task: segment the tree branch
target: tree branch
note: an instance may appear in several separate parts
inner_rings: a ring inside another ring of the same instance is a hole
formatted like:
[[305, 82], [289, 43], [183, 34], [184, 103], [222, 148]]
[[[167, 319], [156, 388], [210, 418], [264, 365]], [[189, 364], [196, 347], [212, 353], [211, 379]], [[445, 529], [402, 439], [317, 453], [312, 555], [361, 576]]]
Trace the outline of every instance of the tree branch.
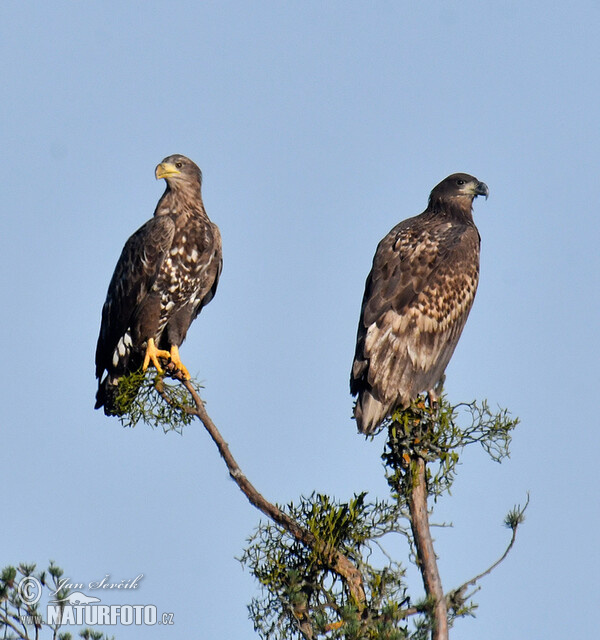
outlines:
[[[206, 411], [204, 403], [191, 381], [185, 379], [172, 365], [167, 365], [168, 375], [180, 381], [189, 393], [196, 407], [189, 407], [185, 410], [191, 415], [195, 415], [202, 423], [212, 439], [225, 463], [231, 477], [253, 506], [257, 508], [301, 543], [313, 549], [328, 559], [332, 570], [344, 580], [359, 611], [364, 609], [366, 600], [361, 573], [355, 565], [344, 555], [336, 549], [326, 545], [320, 541], [309, 531], [299, 526], [297, 522], [268, 500], [255, 488], [242, 471], [218, 429]], [[169, 398], [157, 387], [158, 392], [169, 403]]]
[[414, 455], [411, 460], [413, 486], [408, 495], [408, 503], [411, 525], [417, 553], [417, 560], [422, 576], [427, 598], [433, 602], [433, 621], [432, 640], [448, 640], [447, 603], [437, 565], [437, 560], [430, 531], [427, 503], [426, 469], [425, 460], [420, 456]]
[[21, 620], [21, 624], [25, 629], [25, 635], [23, 635], [15, 625], [11, 623], [9, 619], [2, 614], [0, 617], [0, 622], [1, 622], [11, 628], [18, 634], [18, 637], [24, 640], [29, 640], [29, 636], [26, 627]]
[[529, 494], [524, 507], [517, 507], [507, 518], [506, 523], [512, 530], [512, 534], [511, 539], [507, 547], [501, 557], [497, 560], [486, 570], [464, 583], [460, 586], [449, 593], [447, 597], [448, 602], [459, 600], [460, 601], [465, 599], [464, 593], [469, 586], [475, 586], [478, 581], [490, 573], [505, 560], [512, 548], [516, 540], [517, 530], [519, 525], [524, 519], [524, 513], [528, 506], [529, 502]]

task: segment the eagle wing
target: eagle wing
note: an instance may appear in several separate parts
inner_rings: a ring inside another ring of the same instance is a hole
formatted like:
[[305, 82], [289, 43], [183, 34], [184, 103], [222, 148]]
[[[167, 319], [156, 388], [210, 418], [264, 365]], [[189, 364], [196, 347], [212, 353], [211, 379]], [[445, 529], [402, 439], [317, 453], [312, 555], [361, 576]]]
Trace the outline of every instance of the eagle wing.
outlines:
[[207, 262], [204, 270], [206, 273], [209, 281], [213, 280], [209, 290], [202, 299], [195, 311], [192, 320], [196, 318], [204, 307], [214, 298], [217, 290], [223, 265], [222, 250], [222, 242], [220, 232], [217, 225], [211, 223], [211, 227], [214, 240], [213, 243], [214, 248]]
[[106, 300], [103, 306], [101, 327], [96, 350], [96, 377], [100, 378], [105, 370], [111, 365], [115, 348], [126, 332], [136, 310], [154, 283], [164, 260], [171, 246], [175, 232], [175, 223], [172, 218], [166, 215], [160, 215], [152, 218], [130, 237], [124, 246], [108, 288]]
[[404, 404], [419, 393], [435, 386], [441, 377], [454, 350], [473, 302], [478, 280], [479, 237], [475, 227], [442, 220], [435, 221], [418, 216], [398, 224], [379, 244], [366, 285], [357, 338], [357, 345], [351, 380], [351, 390], [354, 395], [368, 388], [383, 403], [393, 403], [399, 400]]

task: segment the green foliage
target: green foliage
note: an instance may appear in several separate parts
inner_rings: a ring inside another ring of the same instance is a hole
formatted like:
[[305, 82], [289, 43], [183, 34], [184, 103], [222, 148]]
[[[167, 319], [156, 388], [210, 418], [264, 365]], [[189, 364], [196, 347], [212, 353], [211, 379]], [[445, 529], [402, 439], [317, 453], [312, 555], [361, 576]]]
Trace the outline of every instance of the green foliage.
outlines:
[[[368, 500], [365, 493], [356, 494], [347, 502], [339, 502], [321, 494], [313, 494], [287, 506], [286, 512], [316, 539], [316, 544], [309, 548], [272, 523], [261, 523], [250, 538], [241, 560], [261, 584], [261, 596], [252, 600], [248, 609], [255, 628], [262, 640], [284, 640], [325, 638], [351, 640], [424, 640], [430, 636], [432, 627], [431, 612], [433, 602], [412, 602], [404, 577], [405, 569], [386, 550], [394, 544], [393, 535], [399, 534], [406, 539], [413, 553], [408, 555], [410, 561], [415, 562], [414, 546], [407, 503], [415, 481], [414, 464], [418, 456], [427, 462], [427, 493], [436, 500], [451, 489], [460, 455], [465, 446], [477, 443], [497, 462], [508, 455], [511, 433], [519, 421], [510, 418], [507, 411], [492, 412], [486, 402], [451, 406], [444, 397], [432, 410], [421, 398], [405, 411], [397, 411], [388, 422], [388, 439], [382, 455], [387, 479], [391, 489], [391, 500]], [[366, 599], [364, 603], [355, 602], [345, 581], [336, 571], [325, 549], [334, 549], [345, 555], [361, 572]], [[448, 604], [449, 624], [459, 617], [474, 615], [476, 605], [467, 601], [462, 588], [450, 593]], [[507, 523], [522, 518], [522, 510], [517, 509], [507, 517]]]
[[[36, 572], [36, 565], [22, 563], [16, 567], [10, 566], [5, 567], [0, 574], [0, 635], [3, 640], [31, 640], [41, 638], [40, 634], [44, 629], [48, 632], [47, 637], [53, 640], [72, 640], [72, 635], [67, 632], [60, 632], [61, 624], [49, 624], [45, 621], [41, 605], [41, 599], [32, 604], [24, 601], [20, 586], [23, 579], [34, 578], [39, 581], [42, 588], [47, 590], [46, 599], [51, 593], [53, 599], [58, 600], [66, 598], [69, 593], [69, 589], [59, 589], [60, 581], [65, 572], [51, 560], [47, 571]], [[87, 640], [114, 640], [103, 633], [84, 628], [78, 635]]]
[[161, 427], [165, 433], [169, 431], [174, 431], [181, 433], [184, 427], [190, 424], [193, 418], [188, 411], [194, 406], [187, 391], [180, 383], [172, 384], [168, 382], [168, 375], [157, 374], [153, 369], [147, 369], [144, 373], [141, 369], [120, 379], [115, 404], [119, 412], [123, 414], [119, 418], [124, 427], [134, 427], [141, 421], [149, 425], [153, 428]]
[[[397, 506], [378, 501], [366, 503], [366, 493], [360, 493], [346, 503], [339, 503], [324, 495], [316, 494], [301, 499], [299, 505], [289, 504], [286, 511], [299, 524], [315, 536], [318, 549], [338, 549], [359, 566], [363, 575], [369, 607], [360, 613], [345, 583], [333, 569], [331, 554], [305, 546], [271, 523], [261, 523], [249, 540], [241, 561], [262, 585], [263, 597], [254, 599], [248, 609], [261, 638], [276, 639], [323, 636], [352, 640], [361, 638], [384, 638], [399, 640], [407, 637], [400, 603], [406, 602], [403, 566], [382, 554], [378, 539], [392, 532], [408, 535], [398, 524]], [[375, 569], [367, 560], [375, 553], [386, 561], [382, 569]]]
[[510, 530], [516, 531], [517, 527], [524, 522], [525, 518], [525, 512], [529, 504], [529, 495], [527, 495], [527, 499], [524, 506], [517, 505], [510, 511], [505, 518], [504, 523], [506, 527], [512, 529]]
[[427, 407], [423, 399], [419, 398], [407, 409], [396, 411], [388, 423], [388, 439], [382, 457], [386, 466], [386, 477], [394, 492], [394, 497], [401, 502], [405, 501], [414, 480], [410, 462], [417, 455], [427, 461], [428, 493], [436, 500], [451, 489], [460, 455], [465, 446], [478, 443], [494, 461], [499, 462], [508, 456], [512, 430], [516, 427], [519, 421], [510, 417], [508, 411], [502, 408], [494, 414], [485, 399], [480, 405], [476, 402], [450, 405], [443, 395], [434, 408]]

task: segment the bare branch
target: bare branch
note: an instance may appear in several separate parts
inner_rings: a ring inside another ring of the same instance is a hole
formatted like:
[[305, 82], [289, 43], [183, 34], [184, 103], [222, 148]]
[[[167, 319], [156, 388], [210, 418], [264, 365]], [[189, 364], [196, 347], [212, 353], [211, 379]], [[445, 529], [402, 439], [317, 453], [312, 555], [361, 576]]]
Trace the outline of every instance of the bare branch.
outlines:
[[489, 568], [461, 585], [457, 588], [450, 592], [447, 596], [448, 601], [464, 600], [464, 593], [469, 586], [475, 586], [478, 581], [489, 574], [499, 565], [505, 560], [512, 548], [516, 540], [518, 526], [523, 522], [525, 510], [527, 509], [530, 499], [528, 494], [526, 504], [522, 507], [517, 507], [506, 517], [505, 524], [512, 529], [511, 539], [507, 547], [501, 557], [492, 564]]
[[[345, 556], [335, 548], [327, 547], [322, 543], [309, 531], [299, 526], [297, 522], [268, 500], [255, 488], [242, 471], [218, 429], [206, 411], [203, 401], [191, 381], [185, 379], [179, 372], [169, 365], [167, 370], [170, 376], [180, 381], [190, 394], [195, 406], [186, 408], [186, 412], [199, 418], [215, 444], [228, 469], [230, 476], [246, 496], [249, 502], [300, 542], [321, 554], [330, 561], [331, 568], [345, 581], [359, 611], [364, 609], [366, 598], [363, 585], [362, 575], [356, 566]], [[158, 389], [157, 389], [168, 403], [170, 399]]]

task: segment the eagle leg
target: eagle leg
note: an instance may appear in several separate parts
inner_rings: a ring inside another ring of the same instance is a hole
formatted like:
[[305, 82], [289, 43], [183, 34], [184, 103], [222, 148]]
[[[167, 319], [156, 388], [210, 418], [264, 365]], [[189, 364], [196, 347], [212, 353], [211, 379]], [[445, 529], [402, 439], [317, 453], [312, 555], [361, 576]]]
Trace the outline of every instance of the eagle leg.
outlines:
[[153, 338], [150, 338], [147, 343], [146, 352], [142, 368], [145, 372], [151, 362], [159, 373], [164, 373], [157, 358], [170, 358], [171, 355], [168, 351], [157, 349]]
[[183, 373], [185, 379], [189, 380], [191, 377], [187, 369], [183, 364], [180, 358], [179, 351], [177, 345], [173, 344], [171, 347], [170, 358], [172, 363], [177, 369]]
[[437, 389], [432, 389], [427, 392], [428, 399], [430, 411], [433, 412], [437, 411], [438, 406], [439, 394], [437, 393]]

